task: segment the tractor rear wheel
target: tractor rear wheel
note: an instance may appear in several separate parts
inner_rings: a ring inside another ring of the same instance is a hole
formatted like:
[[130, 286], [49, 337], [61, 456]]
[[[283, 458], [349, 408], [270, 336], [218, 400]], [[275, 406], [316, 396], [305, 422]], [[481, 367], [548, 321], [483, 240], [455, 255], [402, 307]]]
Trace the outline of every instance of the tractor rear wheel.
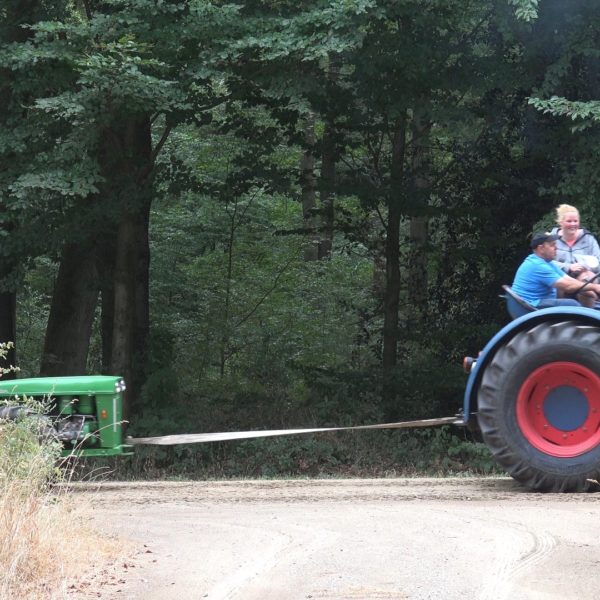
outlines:
[[513, 478], [534, 490], [555, 492], [564, 491], [587, 491], [600, 489], [600, 388], [600, 328], [571, 321], [543, 323], [518, 334], [498, 350], [484, 371], [478, 397], [478, 419], [484, 440], [499, 464], [503, 466]]

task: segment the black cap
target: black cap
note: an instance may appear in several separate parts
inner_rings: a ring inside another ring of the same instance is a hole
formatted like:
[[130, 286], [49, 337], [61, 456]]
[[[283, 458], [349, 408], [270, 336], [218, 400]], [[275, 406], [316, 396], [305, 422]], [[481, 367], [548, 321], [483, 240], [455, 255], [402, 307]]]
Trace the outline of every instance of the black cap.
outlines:
[[555, 241], [559, 239], [558, 235], [545, 232], [537, 232], [533, 234], [530, 245], [532, 249], [536, 248], [540, 245], [546, 242], [550, 242]]

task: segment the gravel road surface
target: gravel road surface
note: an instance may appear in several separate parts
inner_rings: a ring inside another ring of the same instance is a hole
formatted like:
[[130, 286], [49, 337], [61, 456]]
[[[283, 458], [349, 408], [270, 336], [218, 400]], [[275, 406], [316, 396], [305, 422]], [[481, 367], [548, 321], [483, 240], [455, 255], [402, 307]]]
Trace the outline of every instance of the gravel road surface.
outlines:
[[600, 494], [538, 494], [528, 492], [508, 478], [396, 479], [364, 480], [305, 480], [75, 484], [74, 493], [80, 495], [97, 528], [107, 533], [116, 534], [131, 542], [131, 558], [106, 568], [100, 568], [72, 593], [73, 599], [190, 600], [412, 599], [543, 600], [597, 599], [600, 592], [594, 578], [600, 574]]

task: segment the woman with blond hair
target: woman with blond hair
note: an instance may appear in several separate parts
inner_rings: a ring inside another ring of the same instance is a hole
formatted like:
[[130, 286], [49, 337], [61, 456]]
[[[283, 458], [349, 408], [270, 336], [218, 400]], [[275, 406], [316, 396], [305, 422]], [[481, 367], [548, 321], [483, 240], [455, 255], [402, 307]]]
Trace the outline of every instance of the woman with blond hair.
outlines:
[[589, 280], [600, 272], [600, 247], [594, 235], [580, 225], [580, 218], [579, 211], [573, 206], [566, 204], [561, 204], [556, 209], [556, 222], [558, 226], [553, 229], [552, 233], [559, 236], [556, 243], [557, 251], [555, 262], [563, 271], [572, 277], [584, 281]]

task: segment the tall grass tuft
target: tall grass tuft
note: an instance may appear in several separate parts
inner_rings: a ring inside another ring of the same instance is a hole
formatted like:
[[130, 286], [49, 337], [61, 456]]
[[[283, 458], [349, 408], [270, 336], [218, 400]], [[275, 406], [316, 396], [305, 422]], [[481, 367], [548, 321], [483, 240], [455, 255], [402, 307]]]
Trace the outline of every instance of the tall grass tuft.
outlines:
[[39, 441], [36, 421], [26, 418], [16, 421], [7, 421], [0, 423], [0, 598], [33, 597], [34, 593], [48, 590], [35, 590], [37, 581], [46, 581], [55, 569], [55, 557], [53, 545], [55, 513], [59, 512], [59, 507], [49, 494], [50, 484], [55, 473], [54, 464], [59, 459], [60, 449], [56, 443], [50, 439]]

